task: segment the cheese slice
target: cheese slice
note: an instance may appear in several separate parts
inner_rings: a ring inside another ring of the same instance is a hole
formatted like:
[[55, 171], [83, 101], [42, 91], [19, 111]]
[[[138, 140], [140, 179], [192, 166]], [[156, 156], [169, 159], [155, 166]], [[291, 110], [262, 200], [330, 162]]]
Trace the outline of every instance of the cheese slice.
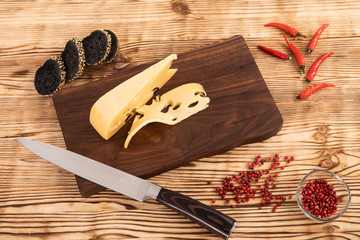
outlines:
[[125, 123], [129, 119], [135, 114], [135, 110], [144, 104], [153, 97], [154, 91], [162, 87], [175, 73], [178, 69], [170, 69], [173, 60], [177, 59], [177, 54], [172, 54], [142, 72], [132, 77], [111, 90], [98, 99], [92, 107], [90, 113], [90, 122], [99, 134], [106, 140], [113, 136]]
[[188, 83], [180, 86], [165, 93], [161, 97], [157, 96], [150, 105], [144, 105], [136, 110], [138, 114], [135, 117], [127, 138], [123, 147], [127, 148], [132, 138], [141, 128], [150, 123], [155, 122], [159, 122], [170, 125], [173, 125], [208, 107], [210, 101], [201, 85], [197, 83]]

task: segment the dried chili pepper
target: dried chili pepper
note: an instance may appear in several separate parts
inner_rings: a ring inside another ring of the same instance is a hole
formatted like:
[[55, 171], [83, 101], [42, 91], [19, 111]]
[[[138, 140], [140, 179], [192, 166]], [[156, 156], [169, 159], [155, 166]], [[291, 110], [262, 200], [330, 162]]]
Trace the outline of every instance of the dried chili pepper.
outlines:
[[297, 96], [297, 99], [304, 99], [306, 98], [315, 92], [323, 88], [330, 87], [335, 87], [335, 85], [330, 83], [320, 83], [322, 84], [317, 84], [310, 87], [301, 92], [300, 95]]
[[296, 60], [299, 67], [302, 71], [304, 74], [305, 70], [305, 59], [303, 55], [294, 44], [293, 45], [284, 33], [283, 32], [283, 36], [286, 42], [286, 43], [292, 52]]
[[310, 69], [306, 77], [306, 82], [310, 82], [314, 79], [318, 69], [322, 62], [329, 56], [335, 53], [331, 52], [330, 52], [321, 56], [314, 62], [310, 68]]
[[321, 26], [314, 35], [311, 40], [308, 46], [308, 52], [311, 53], [315, 48], [320, 36], [326, 27], [330, 25], [329, 24], [325, 24]]
[[273, 26], [281, 29], [293, 36], [298, 36], [307, 37], [303, 35], [298, 31], [296, 29], [285, 24], [279, 23], [274, 23], [276, 22], [272, 23], [265, 24], [266, 28], [268, 26]]
[[279, 58], [281, 59], [285, 59], [290, 60], [291, 58], [292, 57], [286, 54], [273, 49], [269, 48], [259, 45], [258, 44], [258, 48], [267, 53], [274, 56]]

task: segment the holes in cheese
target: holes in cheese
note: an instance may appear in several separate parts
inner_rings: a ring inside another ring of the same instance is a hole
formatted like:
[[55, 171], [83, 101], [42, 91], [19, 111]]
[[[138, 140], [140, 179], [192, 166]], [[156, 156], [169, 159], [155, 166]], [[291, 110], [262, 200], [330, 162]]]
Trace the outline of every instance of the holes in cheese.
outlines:
[[170, 69], [173, 60], [177, 59], [177, 54], [171, 54], [169, 56], [115, 87], [98, 99], [92, 107], [90, 113], [90, 122], [99, 134], [106, 140], [113, 136], [125, 123], [129, 119], [135, 114], [135, 110], [143, 105], [152, 98], [156, 89], [160, 89], [175, 73], [178, 69]]
[[127, 148], [132, 138], [141, 128], [150, 123], [154, 122], [158, 122], [170, 125], [174, 125], [196, 113], [203, 110], [208, 107], [210, 101], [201, 85], [197, 83], [188, 83], [180, 86], [165, 93], [161, 97], [157, 95], [150, 105], [143, 105], [135, 111], [138, 113], [135, 117], [127, 138], [123, 147]]
[[187, 107], [191, 108], [197, 105], [198, 103], [198, 101], [192, 103]]
[[163, 113], [167, 113], [169, 109], [172, 105], [170, 104], [166, 106], [160, 111]]

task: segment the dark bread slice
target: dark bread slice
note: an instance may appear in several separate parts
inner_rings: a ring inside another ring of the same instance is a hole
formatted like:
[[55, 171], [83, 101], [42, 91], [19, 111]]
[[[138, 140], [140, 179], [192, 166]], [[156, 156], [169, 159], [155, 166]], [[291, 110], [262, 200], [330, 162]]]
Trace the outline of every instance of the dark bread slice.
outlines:
[[105, 31], [99, 30], [97, 30], [92, 32], [89, 36], [85, 37], [82, 41], [85, 52], [85, 56], [86, 64], [92, 65], [96, 65], [103, 62], [107, 57], [110, 51], [111, 47], [111, 38], [110, 34]]
[[62, 60], [63, 59], [65, 67], [66, 73], [66, 81], [70, 81], [81, 75], [84, 69], [85, 61], [85, 55], [83, 45], [81, 41], [78, 38], [74, 37], [68, 41], [61, 55]]
[[105, 29], [104, 31], [106, 31], [111, 37], [111, 48], [109, 53], [107, 57], [103, 62], [104, 63], [108, 63], [112, 61], [114, 59], [118, 52], [119, 48], [119, 43], [117, 35], [112, 31], [110, 30]]
[[46, 95], [50, 95], [61, 89], [65, 82], [65, 76], [66, 74], [64, 64], [60, 56], [54, 56], [47, 60], [36, 72], [34, 80], [34, 84], [36, 89], [39, 94]]

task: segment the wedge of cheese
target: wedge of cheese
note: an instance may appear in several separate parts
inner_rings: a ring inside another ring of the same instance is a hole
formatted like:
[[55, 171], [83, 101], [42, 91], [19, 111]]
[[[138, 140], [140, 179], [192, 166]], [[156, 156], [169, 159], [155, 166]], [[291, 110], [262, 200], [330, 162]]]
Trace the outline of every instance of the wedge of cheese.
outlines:
[[201, 85], [197, 83], [188, 83], [180, 86], [165, 93], [161, 97], [157, 96], [150, 105], [144, 105], [136, 110], [138, 114], [135, 117], [127, 138], [123, 147], [127, 148], [132, 138], [141, 128], [150, 123], [155, 122], [159, 122], [170, 125], [174, 125], [196, 113], [203, 110], [208, 107], [210, 100], [206, 95], [205, 91]]
[[175, 73], [178, 69], [170, 69], [173, 60], [177, 59], [177, 54], [172, 54], [164, 59], [148, 68], [142, 72], [125, 81], [114, 88], [98, 99], [92, 107], [90, 113], [90, 122], [99, 134], [106, 140], [112, 137], [125, 123], [134, 114], [136, 109], [143, 105], [152, 98], [155, 91], [163, 86]]

